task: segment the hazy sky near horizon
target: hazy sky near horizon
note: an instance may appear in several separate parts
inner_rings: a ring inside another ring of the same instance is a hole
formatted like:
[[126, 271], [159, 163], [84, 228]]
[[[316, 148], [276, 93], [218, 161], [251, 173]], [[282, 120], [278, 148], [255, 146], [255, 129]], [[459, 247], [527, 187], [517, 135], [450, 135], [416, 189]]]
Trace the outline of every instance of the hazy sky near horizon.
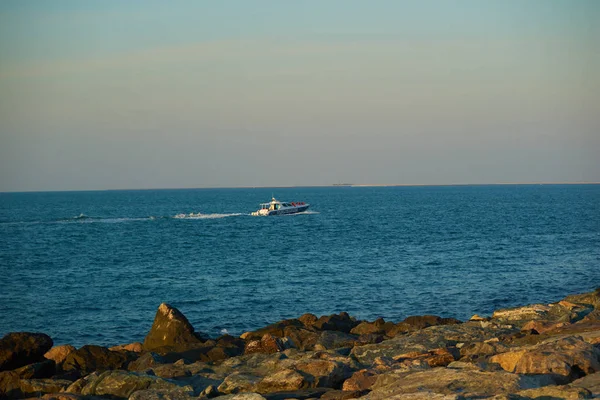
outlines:
[[0, 191], [307, 185], [342, 183], [425, 184], [600, 181], [600, 2], [592, 0], [444, 1], [260, 1], [64, 1], [7, 1], [0, 2]]

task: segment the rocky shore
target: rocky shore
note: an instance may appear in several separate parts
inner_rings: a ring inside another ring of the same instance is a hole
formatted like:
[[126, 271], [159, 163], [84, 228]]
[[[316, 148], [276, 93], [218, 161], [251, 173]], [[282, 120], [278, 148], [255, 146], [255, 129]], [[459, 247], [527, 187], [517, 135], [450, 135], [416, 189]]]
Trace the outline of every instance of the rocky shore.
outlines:
[[600, 398], [600, 288], [594, 292], [570, 296], [559, 302], [498, 310], [490, 317], [474, 316], [467, 322], [433, 316], [413, 316], [397, 323], [383, 320], [359, 321], [345, 313], [318, 317], [308, 313], [296, 319], [285, 320], [237, 337], [226, 335], [212, 339], [196, 331], [181, 312], [167, 304], [160, 304], [153, 324], [143, 343], [135, 343], [108, 348], [88, 344], [78, 349], [68, 345], [54, 346], [51, 338], [43, 333], [10, 332], [0, 340], [0, 398], [87, 399], [233, 399], [237, 400], [330, 399], [573, 399]]

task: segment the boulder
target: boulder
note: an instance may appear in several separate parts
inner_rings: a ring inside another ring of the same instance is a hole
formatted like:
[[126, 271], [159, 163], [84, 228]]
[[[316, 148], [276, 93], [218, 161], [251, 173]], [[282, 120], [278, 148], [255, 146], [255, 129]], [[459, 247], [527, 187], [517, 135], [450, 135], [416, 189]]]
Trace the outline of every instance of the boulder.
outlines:
[[302, 328], [292, 327], [287, 326], [284, 331], [284, 336], [289, 338], [295, 345], [299, 349], [304, 351], [309, 350], [313, 350], [316, 344], [321, 336], [321, 332], [316, 332], [312, 330]]
[[307, 313], [299, 317], [298, 320], [303, 323], [304, 326], [308, 328], [312, 328], [314, 324], [318, 321], [318, 317], [313, 314]]
[[328, 359], [305, 359], [294, 364], [294, 368], [301, 373], [309, 376], [311, 383], [310, 387], [324, 387], [337, 389], [341, 389], [342, 383], [347, 379], [351, 377], [353, 372], [349, 365], [341, 362]]
[[460, 348], [460, 352], [461, 360], [466, 361], [476, 361], [482, 359], [501, 353], [509, 351], [510, 348], [506, 345], [498, 341], [485, 341], [481, 342], [473, 342], [466, 344]]
[[322, 400], [338, 400], [355, 399], [361, 397], [368, 392], [364, 391], [354, 391], [334, 390], [330, 390], [322, 394], [320, 398]]
[[316, 329], [321, 330], [327, 330], [340, 331], [345, 333], [349, 333], [353, 328], [359, 324], [356, 320], [352, 318], [345, 312], [341, 312], [340, 314], [335, 314], [328, 316], [322, 316], [315, 322], [311, 325]]
[[565, 383], [591, 373], [600, 371], [600, 350], [579, 337], [567, 337], [561, 339], [545, 342], [535, 346], [498, 354], [490, 358], [490, 362], [498, 363], [506, 371], [521, 374], [545, 374], [554, 376], [558, 383]]
[[51, 338], [47, 335], [42, 333], [15, 332], [5, 335], [0, 341], [0, 371], [11, 370], [30, 364], [44, 360], [44, 354], [51, 349], [53, 342]]
[[256, 386], [255, 391], [259, 393], [266, 393], [288, 391], [293, 391], [309, 387], [310, 385], [302, 374], [292, 369], [282, 369], [264, 377]]
[[126, 368], [128, 363], [135, 357], [134, 353], [111, 351], [104, 347], [92, 345], [87, 345], [69, 354], [64, 361], [62, 368], [66, 371], [77, 370], [81, 371], [84, 375], [98, 370], [99, 371]]
[[195, 332], [193, 327], [182, 313], [175, 308], [163, 302], [158, 309], [152, 326], [144, 341], [143, 346], [146, 351], [153, 351], [168, 348], [174, 351], [181, 351], [198, 345], [204, 343], [207, 338], [203, 335]]
[[395, 324], [391, 322], [386, 322], [383, 318], [379, 318], [373, 322], [364, 321], [360, 323], [349, 332], [357, 335], [376, 334], [381, 334], [385, 335], [386, 333], [394, 328]]
[[76, 351], [75, 347], [71, 345], [61, 345], [52, 347], [48, 352], [44, 354], [45, 359], [54, 360], [57, 365], [63, 362], [66, 358], [71, 352]]
[[377, 380], [377, 375], [372, 371], [366, 369], [362, 369], [353, 373], [352, 376], [343, 382], [342, 389], [345, 391], [362, 391], [370, 389]]
[[225, 394], [234, 394], [242, 392], [252, 392], [256, 386], [262, 379], [262, 377], [248, 373], [238, 372], [234, 372], [227, 376], [224, 380], [218, 387], [218, 392]]
[[280, 352], [286, 349], [286, 345], [284, 343], [281, 338], [273, 336], [270, 334], [264, 334], [260, 340], [251, 340], [247, 342], [244, 350], [244, 354], [261, 353], [275, 353]]

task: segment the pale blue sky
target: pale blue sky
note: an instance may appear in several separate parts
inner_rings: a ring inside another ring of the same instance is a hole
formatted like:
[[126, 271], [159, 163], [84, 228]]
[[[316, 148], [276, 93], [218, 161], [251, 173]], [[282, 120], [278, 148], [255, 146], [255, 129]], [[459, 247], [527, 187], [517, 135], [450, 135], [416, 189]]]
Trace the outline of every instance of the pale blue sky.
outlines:
[[0, 3], [0, 191], [303, 185], [320, 185], [344, 182], [386, 184], [425, 184], [600, 181], [600, 2], [594, 1], [241, 1], [4, 1]]

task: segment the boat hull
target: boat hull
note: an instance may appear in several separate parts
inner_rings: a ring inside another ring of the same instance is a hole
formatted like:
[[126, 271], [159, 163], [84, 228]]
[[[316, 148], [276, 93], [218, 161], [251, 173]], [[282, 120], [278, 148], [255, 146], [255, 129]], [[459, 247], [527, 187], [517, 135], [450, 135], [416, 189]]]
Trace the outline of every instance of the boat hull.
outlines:
[[288, 208], [276, 210], [270, 210], [266, 215], [270, 216], [277, 215], [283, 215], [294, 214], [306, 211], [308, 207], [310, 206], [307, 205], [303, 206], [296, 207], [290, 208]]

